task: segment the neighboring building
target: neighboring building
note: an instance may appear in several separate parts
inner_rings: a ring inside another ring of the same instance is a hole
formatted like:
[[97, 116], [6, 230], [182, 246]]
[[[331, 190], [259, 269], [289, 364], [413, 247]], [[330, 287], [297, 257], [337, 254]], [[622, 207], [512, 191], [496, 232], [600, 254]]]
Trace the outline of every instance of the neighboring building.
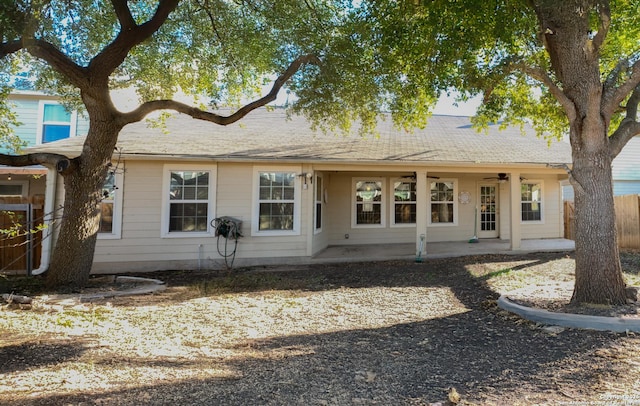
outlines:
[[[17, 90], [7, 98], [13, 107], [20, 125], [14, 128], [14, 133], [30, 146], [35, 146], [87, 133], [88, 121], [76, 112], [69, 112], [59, 103], [58, 98], [41, 92], [26, 90]], [[29, 218], [32, 223], [29, 228], [34, 229], [33, 225], [42, 222], [43, 215], [51, 216], [51, 210], [46, 211], [43, 206], [46, 184], [47, 169], [41, 166], [19, 167], [0, 166], [0, 211], [0, 228], [10, 228], [15, 220], [25, 225]], [[0, 239], [0, 270], [11, 270], [36, 269], [40, 267], [40, 255], [41, 245], [48, 245], [48, 241], [41, 241], [38, 233], [33, 245], [23, 236], [7, 239]], [[10, 151], [0, 149], [0, 153], [10, 153]], [[48, 255], [48, 249], [41, 255]], [[17, 213], [15, 215], [6, 212]]]
[[70, 112], [59, 102], [59, 98], [40, 92], [39, 91], [16, 91], [9, 95], [9, 102], [14, 105], [15, 111], [21, 125], [15, 128], [15, 134], [30, 146], [38, 145], [80, 135], [86, 135], [88, 128], [88, 120], [80, 115], [76, 111]]
[[634, 137], [627, 143], [612, 163], [612, 167], [614, 183], [613, 182], [614, 195], [619, 195], [640, 194], [640, 137]]
[[[422, 236], [429, 242], [466, 241], [473, 236], [511, 241], [511, 248], [518, 249], [522, 239], [563, 238], [562, 196], [560, 183], [568, 177], [557, 165], [571, 163], [569, 145], [559, 142], [548, 146], [546, 141], [512, 128], [502, 131], [492, 125], [487, 134], [475, 132], [468, 117], [432, 116], [426, 129], [411, 133], [395, 130], [389, 120], [379, 123], [379, 138], [314, 133], [304, 118], [294, 117], [289, 121], [281, 109], [271, 112], [261, 108], [227, 128], [179, 115], [167, 121], [167, 132], [138, 123], [124, 127], [119, 139], [118, 170], [113, 181], [118, 187], [103, 205], [103, 224], [95, 252], [94, 272], [141, 271], [168, 269], [221, 268], [223, 258], [217, 249], [216, 220], [228, 216], [241, 221], [235, 265], [247, 265], [305, 262], [329, 246], [362, 244], [413, 243], [418, 247]], [[37, 146], [30, 150], [78, 156], [85, 137], [73, 137]], [[63, 205], [62, 181], [51, 171], [48, 180], [47, 203], [51, 208]]]

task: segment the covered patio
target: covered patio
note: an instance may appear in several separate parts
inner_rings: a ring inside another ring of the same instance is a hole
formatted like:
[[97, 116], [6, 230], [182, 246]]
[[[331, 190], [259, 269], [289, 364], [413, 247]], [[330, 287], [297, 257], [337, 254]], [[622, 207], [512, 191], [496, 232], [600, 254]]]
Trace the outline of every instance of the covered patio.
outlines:
[[[538, 239], [522, 240], [519, 250], [512, 250], [510, 240], [490, 239], [480, 239], [478, 243], [471, 243], [467, 241], [437, 242], [428, 243], [423, 252], [422, 258], [442, 258], [472, 255], [501, 254], [515, 254], [531, 252], [552, 252], [573, 251], [575, 247], [575, 241], [566, 239]], [[313, 257], [311, 262], [321, 262], [325, 263], [336, 262], [352, 262], [378, 260], [415, 260], [417, 254], [414, 243], [397, 244], [351, 245], [330, 246]]]

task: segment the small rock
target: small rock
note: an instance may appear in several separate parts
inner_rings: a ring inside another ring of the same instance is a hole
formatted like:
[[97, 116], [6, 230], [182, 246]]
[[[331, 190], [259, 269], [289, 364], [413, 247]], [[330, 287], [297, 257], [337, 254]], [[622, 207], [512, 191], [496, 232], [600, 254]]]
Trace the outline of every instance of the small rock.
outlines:
[[361, 382], [371, 383], [375, 381], [377, 374], [371, 371], [357, 371], [356, 373], [355, 380]]
[[542, 330], [547, 333], [552, 334], [558, 334], [566, 330], [564, 329], [566, 328], [559, 326], [555, 326], [551, 325], [553, 326], [546, 326], [542, 327]]

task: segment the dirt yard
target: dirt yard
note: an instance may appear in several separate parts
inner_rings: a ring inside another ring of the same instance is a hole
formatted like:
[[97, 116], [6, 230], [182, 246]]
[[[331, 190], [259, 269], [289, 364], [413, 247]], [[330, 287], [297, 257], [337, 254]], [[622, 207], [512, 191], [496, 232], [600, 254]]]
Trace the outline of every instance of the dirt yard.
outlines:
[[[453, 387], [464, 405], [640, 405], [640, 335], [553, 328], [533, 324], [498, 309], [495, 302], [500, 293], [511, 292], [515, 297], [548, 307], [561, 307], [570, 295], [574, 259], [561, 253], [514, 256], [481, 256], [426, 261], [422, 264], [397, 261], [242, 270], [230, 276], [201, 272], [161, 272], [152, 275], [167, 282], [169, 288], [161, 293], [83, 303], [55, 300], [39, 295], [32, 306], [4, 305], [0, 311], [0, 404], [45, 405], [428, 405], [446, 401]], [[622, 258], [629, 284], [640, 285], [640, 254], [625, 253]], [[631, 316], [638, 313], [635, 305], [624, 310]], [[25, 287], [34, 295], [38, 286]], [[615, 312], [619, 310], [599, 308], [599, 312]]]

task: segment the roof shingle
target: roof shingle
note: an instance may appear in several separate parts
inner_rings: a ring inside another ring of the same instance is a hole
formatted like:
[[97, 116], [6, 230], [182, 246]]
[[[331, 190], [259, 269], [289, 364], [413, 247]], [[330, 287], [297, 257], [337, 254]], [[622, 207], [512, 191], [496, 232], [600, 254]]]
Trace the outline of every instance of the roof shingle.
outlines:
[[[491, 126], [486, 133], [472, 129], [469, 117], [432, 115], [426, 128], [408, 132], [396, 129], [390, 120], [381, 120], [378, 126], [379, 137], [363, 138], [357, 135], [344, 136], [314, 132], [304, 117], [294, 116], [288, 120], [283, 110], [270, 111], [260, 109], [251, 113], [237, 123], [225, 127], [181, 115], [168, 119], [166, 130], [150, 127], [144, 122], [132, 124], [124, 128], [119, 136], [118, 145], [124, 157], [132, 158], [136, 156], [179, 157], [199, 159], [305, 161], [413, 163], [520, 164], [567, 164], [571, 162], [571, 153], [569, 144], [555, 140], [549, 145], [547, 141], [536, 136], [532, 129], [527, 129], [524, 134], [517, 128], [498, 129], [498, 125]], [[85, 137], [76, 137], [31, 148], [26, 151], [54, 152], [72, 156], [79, 155]]]

